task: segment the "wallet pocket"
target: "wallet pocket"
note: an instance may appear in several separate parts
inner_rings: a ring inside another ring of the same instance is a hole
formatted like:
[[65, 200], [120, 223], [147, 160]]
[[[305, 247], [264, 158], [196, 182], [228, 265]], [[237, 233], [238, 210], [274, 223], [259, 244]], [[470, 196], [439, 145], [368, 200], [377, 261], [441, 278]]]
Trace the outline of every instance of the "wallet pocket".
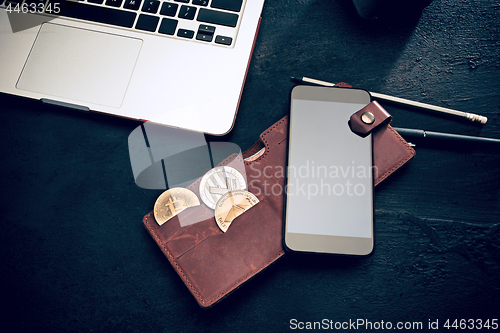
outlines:
[[[213, 217], [200, 222], [184, 227], [177, 231], [176, 234], [165, 243], [166, 248], [169, 250], [174, 258], [178, 258], [188, 251], [195, 247], [209, 237], [223, 232], [217, 226], [214, 218]], [[177, 223], [177, 221], [171, 221]]]
[[[173, 261], [177, 264], [179, 273], [185, 281], [191, 281], [189, 287], [197, 297], [199, 302], [206, 304], [211, 304], [219, 299], [277, 259], [284, 253], [281, 244], [281, 238], [275, 236], [281, 233], [281, 216], [268, 216], [274, 209], [265, 199], [257, 204], [234, 220], [226, 233], [221, 231], [213, 232], [211, 226], [202, 230], [198, 228], [191, 228], [185, 233], [180, 233], [165, 245], [168, 250], [175, 250]], [[214, 218], [197, 224], [201, 225], [209, 222], [218, 229]], [[178, 243], [187, 240], [191, 246], [185, 246]]]

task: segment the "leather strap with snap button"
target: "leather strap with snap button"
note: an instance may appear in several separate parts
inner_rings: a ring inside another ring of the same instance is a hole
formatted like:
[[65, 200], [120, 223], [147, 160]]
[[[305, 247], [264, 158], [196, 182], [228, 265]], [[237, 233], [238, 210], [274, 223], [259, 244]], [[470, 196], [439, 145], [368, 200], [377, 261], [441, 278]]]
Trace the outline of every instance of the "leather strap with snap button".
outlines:
[[374, 129], [383, 124], [388, 124], [392, 119], [392, 117], [378, 102], [374, 101], [355, 113], [351, 116], [349, 121], [349, 125], [352, 131], [362, 137], [365, 137], [373, 131]]

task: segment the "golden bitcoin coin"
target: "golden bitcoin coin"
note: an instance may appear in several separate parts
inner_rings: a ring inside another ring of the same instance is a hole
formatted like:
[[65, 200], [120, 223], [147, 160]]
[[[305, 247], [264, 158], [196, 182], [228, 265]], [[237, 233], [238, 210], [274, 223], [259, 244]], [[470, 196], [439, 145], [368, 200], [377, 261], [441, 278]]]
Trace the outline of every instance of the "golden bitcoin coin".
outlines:
[[162, 193], [158, 198], [155, 203], [154, 208], [154, 216], [157, 222], [160, 226], [166, 222], [171, 218], [186, 209], [190, 207], [200, 205], [200, 202], [196, 195], [191, 191], [187, 189], [183, 188], [172, 188]]
[[222, 231], [226, 232], [234, 219], [252, 207], [259, 202], [258, 198], [251, 193], [245, 190], [236, 190], [234, 191], [230, 191], [224, 194], [218, 201], [215, 208], [215, 217], [217, 224]]

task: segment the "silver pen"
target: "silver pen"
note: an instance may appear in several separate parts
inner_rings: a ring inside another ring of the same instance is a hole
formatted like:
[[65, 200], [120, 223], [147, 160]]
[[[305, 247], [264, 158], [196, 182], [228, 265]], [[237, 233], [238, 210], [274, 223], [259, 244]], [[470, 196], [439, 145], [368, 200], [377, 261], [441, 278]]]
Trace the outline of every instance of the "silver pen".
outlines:
[[444, 133], [428, 131], [416, 129], [399, 128], [395, 127], [394, 129], [401, 135], [404, 137], [412, 138], [422, 138], [437, 139], [454, 140], [474, 142], [500, 143], [499, 139], [481, 137]]

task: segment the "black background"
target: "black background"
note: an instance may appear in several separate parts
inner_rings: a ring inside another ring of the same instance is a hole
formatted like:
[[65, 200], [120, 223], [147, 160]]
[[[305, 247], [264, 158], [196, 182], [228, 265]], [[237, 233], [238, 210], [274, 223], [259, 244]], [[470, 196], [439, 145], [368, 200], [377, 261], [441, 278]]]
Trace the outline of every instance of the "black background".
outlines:
[[[500, 156], [496, 147], [474, 144], [412, 141], [417, 144], [415, 158], [375, 189], [376, 249], [373, 255], [364, 259], [288, 254], [209, 310], [201, 309], [142, 225], [142, 217], [151, 210], [161, 191], [142, 189], [135, 185], [128, 153], [128, 136], [140, 123], [91, 113], [81, 113], [6, 95], [0, 95], [0, 209], [1, 325], [11, 331], [153, 331], [157, 332], [204, 331], [288, 331], [293, 317], [299, 321], [344, 321], [364, 319], [374, 322], [422, 322], [424, 326], [438, 318], [441, 331], [456, 331], [442, 328], [446, 319], [493, 319], [499, 316], [500, 232]], [[444, 132], [500, 138], [500, 6], [498, 1], [433, 0], [421, 13], [386, 12], [377, 19], [362, 20], [349, 0], [266, 0], [259, 33], [234, 129], [220, 140], [236, 142], [244, 151], [256, 141], [260, 133], [288, 113], [291, 76], [306, 76], [333, 82], [344, 81], [360, 88], [484, 115], [490, 120], [483, 126], [460, 119], [383, 104], [394, 117], [392, 125]]]

